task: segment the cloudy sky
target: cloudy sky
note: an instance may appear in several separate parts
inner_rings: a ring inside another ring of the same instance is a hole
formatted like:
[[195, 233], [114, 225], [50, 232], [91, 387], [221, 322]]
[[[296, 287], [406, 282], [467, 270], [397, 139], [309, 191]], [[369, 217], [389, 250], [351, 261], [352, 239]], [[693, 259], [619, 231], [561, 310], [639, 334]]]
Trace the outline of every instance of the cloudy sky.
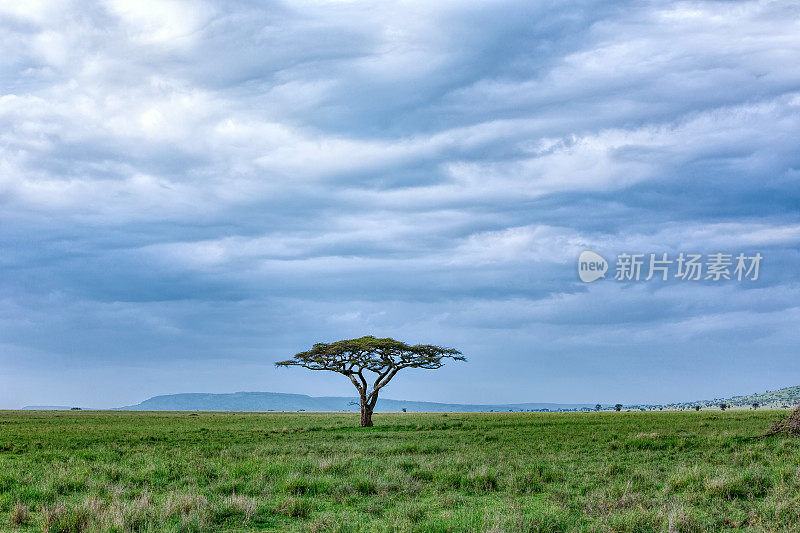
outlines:
[[[272, 366], [313, 343], [368, 334], [459, 347], [470, 360], [435, 372], [407, 372], [385, 389], [386, 397], [457, 402], [666, 402], [726, 396], [800, 384], [800, 59], [800, 11], [794, 2], [535, 1], [337, 2], [68, 1], [0, 2], [0, 408], [53, 404], [110, 407], [134, 403], [155, 394], [255, 390], [350, 396], [353, 387], [344, 377]], [[618, 253], [757, 253], [764, 257], [757, 280], [613, 280]], [[606, 278], [587, 285], [577, 278], [577, 256], [585, 249], [600, 252], [611, 263]]]

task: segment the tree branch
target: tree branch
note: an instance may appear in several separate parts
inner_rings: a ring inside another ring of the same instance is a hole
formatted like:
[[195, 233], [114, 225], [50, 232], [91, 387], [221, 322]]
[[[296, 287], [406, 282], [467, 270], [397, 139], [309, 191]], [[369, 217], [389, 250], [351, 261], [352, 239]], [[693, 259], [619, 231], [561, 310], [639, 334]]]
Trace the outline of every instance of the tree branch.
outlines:
[[364, 386], [363, 388], [357, 379], [356, 379], [355, 375], [351, 373], [352, 374], [348, 374], [348, 376], [352, 382], [359, 392], [359, 393], [363, 395], [365, 391]]

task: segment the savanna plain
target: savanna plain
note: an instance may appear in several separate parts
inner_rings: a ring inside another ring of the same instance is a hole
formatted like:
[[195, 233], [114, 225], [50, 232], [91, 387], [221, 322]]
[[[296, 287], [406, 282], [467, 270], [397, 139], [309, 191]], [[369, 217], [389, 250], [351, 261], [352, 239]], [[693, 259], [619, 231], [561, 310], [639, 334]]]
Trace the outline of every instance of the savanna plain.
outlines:
[[430, 414], [376, 413], [373, 428], [358, 428], [358, 413], [60, 412], [0, 411], [0, 530], [60, 532], [169, 531], [634, 531], [800, 531], [800, 439], [781, 435], [755, 439], [787, 411], [760, 411]]

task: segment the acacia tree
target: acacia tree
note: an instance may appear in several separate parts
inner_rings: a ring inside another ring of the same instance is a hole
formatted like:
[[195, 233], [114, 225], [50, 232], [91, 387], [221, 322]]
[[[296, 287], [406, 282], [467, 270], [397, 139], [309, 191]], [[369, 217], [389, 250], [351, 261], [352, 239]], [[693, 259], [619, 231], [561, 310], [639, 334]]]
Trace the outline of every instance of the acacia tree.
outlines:
[[[443, 367], [445, 359], [466, 361], [459, 350], [431, 345], [411, 345], [389, 338], [376, 338], [370, 335], [355, 339], [343, 340], [331, 343], [317, 343], [310, 350], [296, 354], [292, 359], [274, 363], [279, 367], [299, 366], [312, 370], [322, 370], [336, 372], [347, 376], [358, 390], [360, 401], [362, 427], [372, 427], [372, 414], [378, 398], [379, 391], [388, 384], [400, 370], [408, 368], [437, 369]], [[370, 386], [369, 380], [373, 378], [368, 372], [377, 375]]]

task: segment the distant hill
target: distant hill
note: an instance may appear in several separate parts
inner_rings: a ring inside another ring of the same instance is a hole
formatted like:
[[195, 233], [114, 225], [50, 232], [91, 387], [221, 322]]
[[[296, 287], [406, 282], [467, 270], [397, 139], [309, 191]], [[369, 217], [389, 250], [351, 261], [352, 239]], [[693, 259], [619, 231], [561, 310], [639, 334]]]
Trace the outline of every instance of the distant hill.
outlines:
[[[155, 396], [135, 405], [118, 408], [124, 410], [254, 411], [357, 411], [359, 406], [350, 403], [358, 400], [354, 397], [314, 397], [305, 395], [268, 392], [238, 392], [226, 394], [190, 393]], [[531, 403], [490, 405], [474, 404], [454, 404], [386, 399], [379, 399], [376, 406], [376, 411], [400, 411], [404, 408], [410, 412], [478, 412], [503, 411], [577, 410], [595, 407], [588, 404]]]
[[[135, 405], [117, 408], [119, 410], [225, 411], [357, 411], [359, 407], [355, 397], [314, 397], [306, 395], [268, 392], [238, 392], [229, 394], [187, 393], [155, 396]], [[594, 410], [595, 404], [524, 403], [512, 404], [465, 404], [379, 399], [375, 411], [396, 412], [405, 409], [409, 412], [480, 412], [537, 411], [569, 411]], [[718, 399], [676, 403], [665, 405], [625, 405], [625, 410], [692, 409], [698, 405], [704, 409], [718, 409], [721, 402], [735, 409], [749, 409], [754, 402], [764, 409], [791, 407], [800, 404], [800, 385], [773, 391]], [[24, 410], [71, 410], [71, 406], [25, 406]], [[612, 405], [602, 405], [603, 410], [614, 409]]]
[[800, 386], [793, 386], [771, 391], [742, 396], [735, 396], [728, 399], [728, 402], [733, 405], [751, 406], [756, 401], [760, 406], [769, 407], [781, 407], [785, 405], [789, 407], [793, 407], [800, 404]]
[[793, 386], [771, 391], [740, 396], [735, 396], [728, 398], [671, 404], [666, 407], [673, 408], [675, 407], [680, 408], [692, 407], [698, 404], [702, 408], [717, 408], [720, 403], [725, 403], [733, 408], [750, 408], [755, 403], [759, 403], [759, 408], [772, 409], [789, 408], [797, 406], [800, 402], [800, 386]]

